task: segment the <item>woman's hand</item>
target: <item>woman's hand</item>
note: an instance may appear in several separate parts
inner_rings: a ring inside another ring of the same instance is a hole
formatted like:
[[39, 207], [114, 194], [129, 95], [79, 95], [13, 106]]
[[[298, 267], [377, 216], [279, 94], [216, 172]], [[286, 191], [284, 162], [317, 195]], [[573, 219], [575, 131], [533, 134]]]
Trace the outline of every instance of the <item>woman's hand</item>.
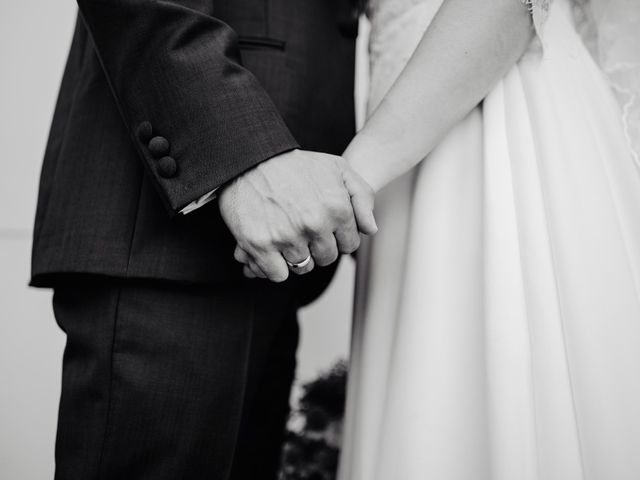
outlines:
[[246, 266], [245, 274], [281, 282], [287, 279], [290, 271], [300, 274], [309, 273], [315, 265], [326, 266], [336, 261], [340, 253], [351, 253], [358, 248], [360, 241], [359, 233], [371, 234], [377, 231], [373, 213], [374, 194], [371, 188], [351, 169], [343, 158], [328, 154], [295, 150], [270, 159], [237, 178], [219, 194], [219, 205], [223, 218], [238, 243], [235, 258]]

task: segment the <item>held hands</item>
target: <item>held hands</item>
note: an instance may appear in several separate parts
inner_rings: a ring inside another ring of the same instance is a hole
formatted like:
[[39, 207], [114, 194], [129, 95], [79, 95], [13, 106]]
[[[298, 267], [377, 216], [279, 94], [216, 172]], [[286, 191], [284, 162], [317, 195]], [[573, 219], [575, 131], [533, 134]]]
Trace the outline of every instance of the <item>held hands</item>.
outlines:
[[249, 277], [267, 278], [275, 282], [282, 282], [288, 278], [291, 264], [305, 264], [290, 270], [300, 275], [311, 271], [315, 265], [326, 266], [336, 261], [340, 253], [353, 253], [360, 245], [359, 232], [369, 235], [378, 231], [373, 214], [374, 192], [364, 180], [350, 168], [342, 157], [321, 153], [295, 150], [277, 156], [261, 164], [237, 178], [222, 191], [219, 197], [219, 204], [223, 219], [238, 243], [235, 253], [236, 260], [244, 264], [244, 274]]

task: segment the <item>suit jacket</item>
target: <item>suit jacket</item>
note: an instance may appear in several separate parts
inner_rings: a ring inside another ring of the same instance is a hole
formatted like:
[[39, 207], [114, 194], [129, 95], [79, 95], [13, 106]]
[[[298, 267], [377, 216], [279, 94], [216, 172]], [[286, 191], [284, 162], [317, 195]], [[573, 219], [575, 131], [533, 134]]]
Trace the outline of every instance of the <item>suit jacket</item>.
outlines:
[[[81, 273], [202, 283], [219, 283], [241, 279], [241, 270], [232, 257], [235, 242], [222, 221], [215, 201], [186, 216], [176, 214], [187, 204], [272, 156], [298, 147], [340, 154], [354, 133], [354, 59], [358, 12], [355, 0], [78, 0], [80, 13], [62, 83], [43, 164], [34, 233], [32, 264], [32, 285], [51, 286], [64, 274]], [[316, 283], [326, 283], [331, 273], [318, 272]]]

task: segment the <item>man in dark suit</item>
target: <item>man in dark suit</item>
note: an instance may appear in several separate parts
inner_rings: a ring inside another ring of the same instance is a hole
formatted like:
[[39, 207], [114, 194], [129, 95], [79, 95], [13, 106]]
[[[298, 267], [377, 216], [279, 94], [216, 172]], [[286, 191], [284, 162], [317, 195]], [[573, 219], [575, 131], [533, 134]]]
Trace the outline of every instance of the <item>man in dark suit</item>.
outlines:
[[[295, 310], [321, 293], [333, 275], [333, 267], [322, 268], [358, 246], [358, 231], [374, 232], [371, 190], [338, 158], [354, 132], [353, 103], [354, 42], [358, 12], [353, 0], [78, 0], [80, 14], [61, 87], [42, 170], [33, 246], [32, 285], [53, 288], [56, 320], [67, 334], [56, 450], [56, 479], [275, 479], [294, 368], [298, 329]], [[246, 279], [233, 256], [253, 259], [245, 276], [266, 278], [280, 283]], [[289, 277], [289, 271], [309, 275]]]

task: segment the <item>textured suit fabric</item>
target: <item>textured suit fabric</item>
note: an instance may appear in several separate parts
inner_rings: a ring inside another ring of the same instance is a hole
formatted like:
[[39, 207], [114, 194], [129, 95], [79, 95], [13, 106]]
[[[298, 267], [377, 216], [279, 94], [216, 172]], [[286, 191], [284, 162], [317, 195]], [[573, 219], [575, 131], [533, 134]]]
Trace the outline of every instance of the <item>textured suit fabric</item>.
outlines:
[[[241, 271], [232, 258], [234, 241], [224, 225], [214, 203], [186, 216], [174, 214], [192, 201], [258, 163], [295, 147], [340, 154], [354, 132], [353, 93], [355, 10], [351, 0], [79, 0], [80, 14], [68, 59], [43, 164], [34, 234], [31, 284], [50, 287], [62, 273], [91, 273], [126, 278], [162, 279], [211, 284], [239, 280]], [[167, 155], [153, 155], [148, 136], [167, 139]], [[160, 174], [168, 156], [175, 164], [175, 174], [166, 176]], [[330, 275], [320, 271], [320, 279], [305, 279], [308, 284], [324, 285]]]
[[296, 307], [317, 296], [331, 279], [333, 267], [278, 285], [244, 281], [232, 254], [235, 242], [222, 221], [215, 201], [186, 216], [175, 214], [188, 203], [274, 155], [298, 147], [340, 154], [354, 132], [353, 103], [354, 38], [358, 18], [352, 0], [78, 0], [80, 11], [43, 162], [33, 242], [32, 285], [55, 287], [54, 306], [57, 321], [67, 334], [56, 452], [56, 479], [274, 479], [287, 408], [297, 341]]
[[298, 331], [294, 308], [285, 289], [266, 286], [259, 288], [227, 288], [118, 281], [93, 278], [78, 284], [57, 287], [54, 298], [56, 320], [69, 337], [64, 358], [63, 383], [56, 448], [56, 480], [119, 479], [153, 480], [200, 479], [275, 479], [293, 375]]

